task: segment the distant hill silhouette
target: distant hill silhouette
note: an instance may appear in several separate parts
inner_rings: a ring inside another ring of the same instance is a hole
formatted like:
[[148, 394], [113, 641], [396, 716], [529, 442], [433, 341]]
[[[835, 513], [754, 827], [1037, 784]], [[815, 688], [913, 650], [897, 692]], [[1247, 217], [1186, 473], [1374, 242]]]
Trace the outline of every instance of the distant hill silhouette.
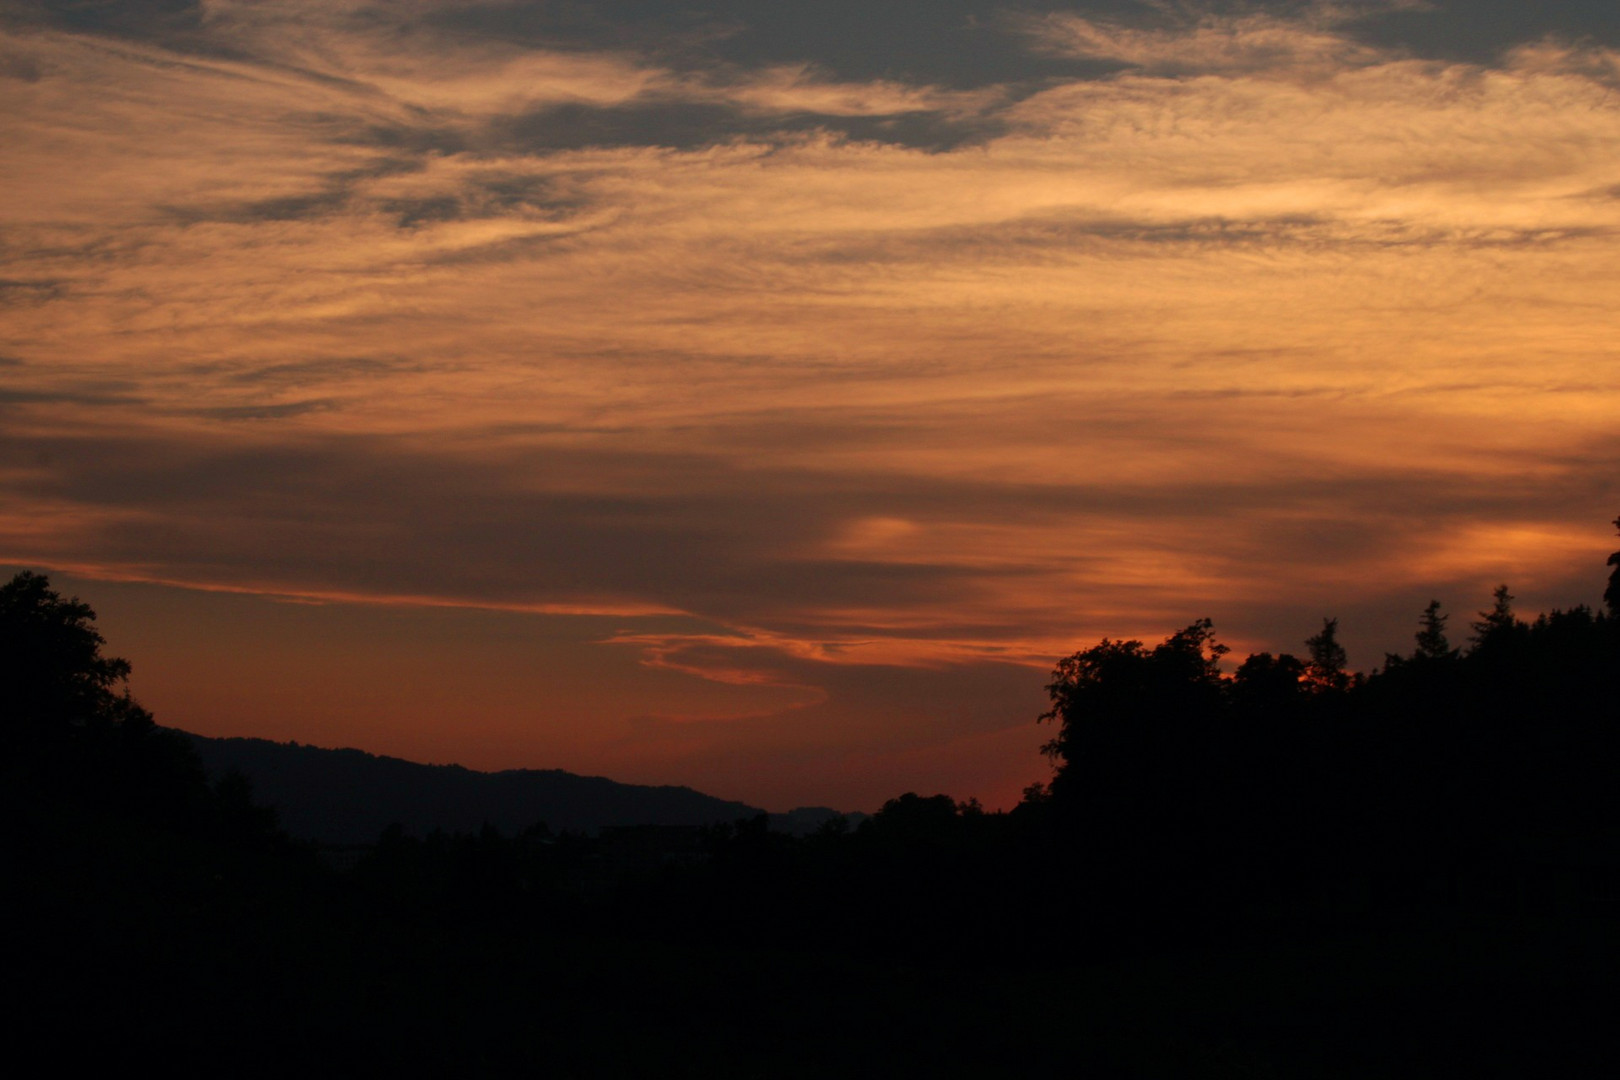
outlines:
[[251, 781], [255, 801], [276, 808], [281, 825], [291, 836], [331, 844], [372, 844], [389, 825], [399, 822], [408, 834], [423, 835], [432, 831], [478, 832], [487, 822], [509, 836], [542, 822], [553, 831], [594, 832], [605, 826], [646, 824], [705, 825], [756, 817], [765, 811], [740, 802], [721, 800], [686, 787], [633, 785], [556, 770], [508, 770], [489, 774], [454, 765], [426, 765], [351, 749], [329, 749], [250, 738], [211, 738], [187, 733], [212, 778], [237, 770]]
[[827, 807], [800, 807], [785, 813], [770, 813], [769, 827], [773, 831], [796, 837], [805, 837], [827, 828], [840, 827], [844, 829], [855, 829], [871, 815], [859, 812], [843, 813]]

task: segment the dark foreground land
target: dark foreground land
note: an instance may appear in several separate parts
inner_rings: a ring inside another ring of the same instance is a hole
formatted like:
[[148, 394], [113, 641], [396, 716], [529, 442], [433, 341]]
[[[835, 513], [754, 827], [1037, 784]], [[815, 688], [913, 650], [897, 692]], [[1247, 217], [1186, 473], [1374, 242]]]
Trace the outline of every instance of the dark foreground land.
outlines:
[[1423, 615], [1415, 648], [1364, 676], [1347, 672], [1330, 622], [1302, 658], [1260, 654], [1224, 675], [1211, 627], [1200, 621], [1155, 645], [1105, 641], [1062, 662], [1051, 682], [1054, 778], [1008, 814], [907, 794], [852, 830], [835, 821], [806, 838], [771, 832], [760, 818], [677, 832], [553, 833], [547, 827], [414, 837], [396, 828], [343, 869], [281, 832], [238, 776], [210, 783], [190, 746], [116, 691], [128, 665], [102, 657], [90, 610], [25, 574], [0, 589], [4, 948], [11, 1052], [47, 1060], [246, 1073], [732, 1077], [1077, 1075], [1194, 1077], [1613, 1075], [1620, 955], [1620, 555], [1605, 606], [1518, 619], [1504, 589], [1456, 649], [1437, 605]]

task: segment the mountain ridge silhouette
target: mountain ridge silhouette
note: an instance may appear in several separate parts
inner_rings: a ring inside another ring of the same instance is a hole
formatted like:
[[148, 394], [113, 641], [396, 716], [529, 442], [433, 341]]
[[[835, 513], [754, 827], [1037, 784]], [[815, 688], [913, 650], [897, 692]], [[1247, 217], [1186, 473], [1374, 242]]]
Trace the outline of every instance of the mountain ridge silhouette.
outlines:
[[558, 769], [518, 769], [484, 772], [457, 765], [425, 764], [351, 748], [326, 748], [247, 737], [214, 738], [181, 731], [191, 741], [212, 779], [238, 771], [252, 783], [255, 801], [276, 809], [281, 827], [296, 838], [337, 845], [374, 843], [388, 826], [400, 824], [408, 834], [475, 832], [489, 824], [510, 836], [542, 823], [553, 832], [595, 833], [604, 827], [632, 825], [710, 825], [757, 817], [767, 812], [744, 802], [720, 799], [684, 786], [628, 784], [597, 776], [585, 776]]

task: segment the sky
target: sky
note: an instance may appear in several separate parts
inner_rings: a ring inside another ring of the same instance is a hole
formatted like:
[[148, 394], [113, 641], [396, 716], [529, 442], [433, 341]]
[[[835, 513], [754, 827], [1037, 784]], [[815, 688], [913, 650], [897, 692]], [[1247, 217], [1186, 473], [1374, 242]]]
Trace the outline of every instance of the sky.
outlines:
[[1048, 773], [1043, 686], [1056, 659], [1106, 637], [1155, 641], [1206, 615], [1233, 652], [1294, 650], [1333, 616], [1358, 669], [1405, 650], [1430, 597], [1447, 605], [1455, 643], [1501, 581], [1526, 612], [1599, 600], [1620, 492], [1620, 11], [1612, 0], [1312, 2], [869, 0], [0, 0], [0, 570], [37, 569], [96, 606], [110, 651], [133, 661], [132, 691], [162, 722], [206, 734], [288, 739], [478, 768], [562, 768], [635, 782], [682, 784], [778, 810], [804, 804], [870, 810], [907, 789], [1007, 806]]

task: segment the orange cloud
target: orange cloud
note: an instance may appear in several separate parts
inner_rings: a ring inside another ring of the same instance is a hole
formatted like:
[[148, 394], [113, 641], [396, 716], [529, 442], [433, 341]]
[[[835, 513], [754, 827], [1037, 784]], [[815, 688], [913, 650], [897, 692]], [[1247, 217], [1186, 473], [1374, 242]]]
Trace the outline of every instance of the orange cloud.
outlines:
[[7, 101], [0, 386], [0, 557], [106, 577], [398, 607], [691, 616], [703, 629], [607, 634], [664, 672], [788, 694], [770, 707], [831, 708], [829, 671], [1044, 664], [1090, 637], [1160, 634], [1205, 613], [1264, 621], [1347, 594], [1371, 612], [1444, 587], [1473, 590], [1521, 565], [1553, 603], [1584, 599], [1552, 564], [1591, 557], [1613, 505], [1620, 392], [1612, 322], [1620, 224], [1614, 53], [1542, 40], [1487, 66], [1417, 59], [1352, 37], [1350, 8], [1126, 25], [1058, 14], [1015, 26], [1033, 51], [1110, 62], [1114, 72], [974, 89], [855, 78], [801, 62], [699, 68], [631, 47], [584, 49], [444, 33], [414, 4], [390, 24], [359, 4], [209, 4], [199, 30], [212, 50], [46, 29], [3, 32]]

